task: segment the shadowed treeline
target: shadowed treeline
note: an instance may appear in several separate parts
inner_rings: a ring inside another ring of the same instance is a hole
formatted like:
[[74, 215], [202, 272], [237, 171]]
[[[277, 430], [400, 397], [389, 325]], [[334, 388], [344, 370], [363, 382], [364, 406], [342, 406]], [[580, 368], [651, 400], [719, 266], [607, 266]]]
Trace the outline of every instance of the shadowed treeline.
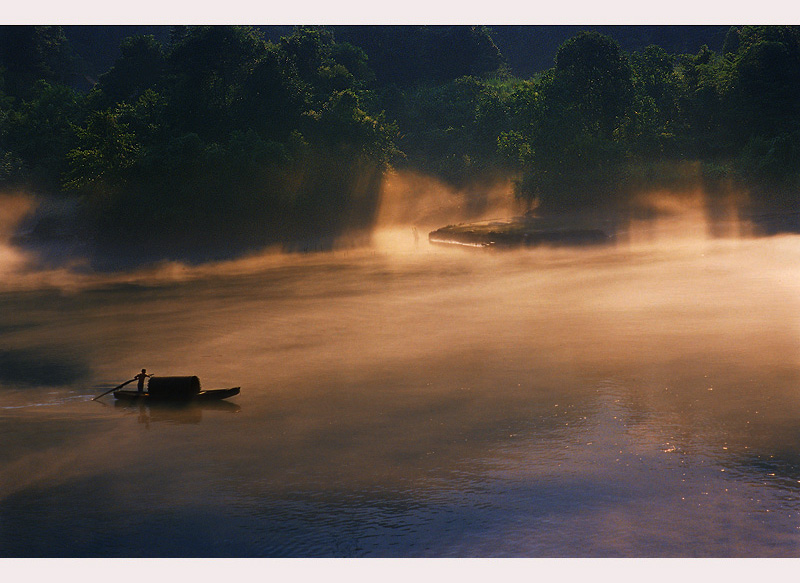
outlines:
[[[148, 36], [129, 37], [122, 43], [120, 56], [87, 95], [79, 93], [42, 74], [43, 78], [6, 85], [14, 92], [3, 96], [3, 106], [10, 111], [1, 127], [6, 144], [2, 180], [6, 185], [77, 197], [81, 208], [68, 227], [91, 245], [91, 251], [112, 254], [131, 252], [143, 260], [167, 257], [226, 257], [248, 249], [312, 238], [334, 239], [344, 230], [368, 227], [377, 204], [380, 176], [394, 150], [392, 139], [397, 129], [371, 104], [367, 86], [372, 75], [362, 50], [336, 40], [324, 30], [302, 29], [276, 43], [268, 43], [255, 28], [213, 27], [175, 27], [166, 46]], [[35, 47], [65, 46], [64, 39], [40, 26], [26, 42]]]
[[[797, 95], [800, 90], [800, 35], [794, 26], [730, 27], [719, 52], [703, 46], [695, 53], [671, 53], [656, 44], [628, 52], [613, 38], [594, 31], [577, 32], [554, 52], [551, 68], [523, 79], [513, 76], [491, 29], [484, 27], [301, 27], [271, 42], [258, 27], [176, 26], [160, 37], [137, 35], [122, 40], [118, 56], [87, 93], [67, 84], [76, 66], [67, 37], [60, 27], [6, 27], [0, 31], [0, 65], [4, 66], [0, 88], [0, 187], [70, 198], [74, 212], [47, 216], [29, 232], [29, 240], [81, 241], [74, 252], [92, 257], [96, 266], [127, 260], [219, 259], [270, 246], [299, 251], [325, 249], [364, 241], [380, 216], [387, 169], [405, 176], [423, 176], [446, 186], [442, 207], [458, 206], [458, 219], [483, 217], [499, 185], [505, 185], [506, 209], [515, 202], [543, 213], [621, 211], [644, 190], [682, 190], [688, 176], [708, 192], [734, 189], [746, 193], [753, 212], [795, 213], [798, 209], [800, 133]], [[430, 195], [411, 188], [404, 194], [409, 209]], [[678, 42], [705, 29], [672, 28]], [[771, 222], [779, 230], [796, 228], [795, 220]], [[717, 48], [720, 31], [708, 29]], [[504, 26], [498, 38], [508, 38], [513, 31]], [[669, 26], [653, 39], [667, 38]]]

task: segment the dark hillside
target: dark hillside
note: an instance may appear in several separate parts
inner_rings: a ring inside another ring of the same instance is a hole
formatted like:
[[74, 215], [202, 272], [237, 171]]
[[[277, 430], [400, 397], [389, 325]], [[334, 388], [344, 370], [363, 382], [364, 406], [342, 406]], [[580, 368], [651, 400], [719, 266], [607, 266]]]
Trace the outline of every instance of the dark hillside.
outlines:
[[[469, 42], [468, 26], [350, 26], [338, 25], [328, 27], [339, 42], [347, 42], [360, 47], [368, 54], [370, 66], [377, 72], [379, 82], [395, 82], [405, 85], [417, 80], [417, 76], [433, 78], [440, 82], [444, 78], [479, 73], [472, 64], [466, 62], [464, 47], [475, 51], [484, 50], [490, 59], [483, 65], [487, 71], [498, 64], [489, 47], [482, 47], [479, 41]], [[594, 30], [615, 38], [623, 49], [630, 52], [655, 44], [674, 54], [695, 53], [704, 45], [717, 52], [721, 50], [729, 25], [679, 26], [652, 25], [634, 26], [550, 25], [496, 25], [487, 28], [497, 50], [515, 75], [525, 77], [552, 67], [554, 57], [559, 46], [582, 30]], [[63, 26], [64, 32], [74, 52], [83, 62], [86, 76], [96, 81], [99, 75], [108, 70], [118, 56], [121, 41], [133, 35], [152, 35], [165, 45], [170, 39], [170, 26], [142, 25], [121, 25], [117, 26]], [[278, 42], [282, 36], [291, 36], [294, 27], [290, 25], [257, 25], [268, 41]], [[431, 45], [443, 49], [437, 53], [430, 50]], [[448, 41], [443, 45], [434, 41]]]
[[138, 25], [96, 26], [85, 25], [81, 26], [74, 25], [62, 27], [74, 53], [78, 56], [82, 63], [86, 86], [81, 88], [90, 88], [93, 83], [97, 81], [100, 75], [108, 71], [120, 55], [120, 44], [126, 38], [139, 35], [152, 35], [161, 42], [168, 42], [170, 26]]
[[106, 27], [0, 26], [0, 187], [49, 193], [73, 200], [98, 249], [131, 248], [139, 257], [224, 256], [265, 245], [282, 244], [289, 248], [328, 248], [340, 238], [354, 241], [368, 233], [376, 217], [382, 183], [388, 169], [432, 177], [470, 197], [464, 213], [481, 213], [493, 184], [511, 186], [522, 204], [552, 213], [624, 208], [637, 191], [702, 183], [722, 191], [730, 185], [752, 193], [752, 204], [770, 212], [798, 213], [800, 199], [800, 26], [650, 26], [585, 28], [578, 26], [421, 26], [249, 27], [219, 26]]
[[652, 25], [632, 26], [595, 26], [587, 24], [574, 26], [556, 25], [524, 25], [490, 26], [494, 40], [510, 67], [513, 74], [523, 77], [527, 77], [553, 66], [553, 59], [559, 47], [567, 40], [583, 30], [593, 30], [612, 37], [628, 52], [640, 50], [651, 44], [659, 45], [671, 54], [696, 53], [704, 44], [717, 53], [721, 50], [727, 33], [730, 27], [726, 25], [680, 26]]

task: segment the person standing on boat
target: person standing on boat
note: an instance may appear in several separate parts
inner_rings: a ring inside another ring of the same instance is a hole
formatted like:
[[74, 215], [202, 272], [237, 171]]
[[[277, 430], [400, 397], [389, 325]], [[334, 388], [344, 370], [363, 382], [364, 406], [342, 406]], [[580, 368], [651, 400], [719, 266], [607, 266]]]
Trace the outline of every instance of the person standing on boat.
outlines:
[[145, 379], [154, 376], [151, 374], [147, 374], [145, 369], [143, 368], [140, 374], [137, 374], [134, 378], [134, 380], [138, 380], [138, 392], [143, 394], [144, 390], [144, 383]]

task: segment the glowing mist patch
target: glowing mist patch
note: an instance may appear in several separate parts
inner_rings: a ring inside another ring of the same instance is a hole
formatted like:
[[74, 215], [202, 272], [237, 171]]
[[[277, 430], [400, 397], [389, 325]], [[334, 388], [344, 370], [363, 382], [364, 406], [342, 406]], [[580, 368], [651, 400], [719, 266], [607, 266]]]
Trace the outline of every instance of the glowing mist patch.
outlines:
[[513, 183], [510, 178], [489, 183], [479, 184], [463, 189], [454, 188], [432, 177], [413, 172], [396, 172], [386, 177], [381, 191], [376, 223], [378, 229], [400, 225], [416, 226], [433, 229], [455, 222], [485, 220], [498, 216], [512, 216], [521, 212], [522, 207], [513, 194]]

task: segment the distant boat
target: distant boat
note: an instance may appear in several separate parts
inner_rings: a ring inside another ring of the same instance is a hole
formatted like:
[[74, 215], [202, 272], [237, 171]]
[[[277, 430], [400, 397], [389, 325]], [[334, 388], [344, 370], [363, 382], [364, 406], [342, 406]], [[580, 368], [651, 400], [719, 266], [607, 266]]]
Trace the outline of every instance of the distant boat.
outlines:
[[463, 246], [479, 248], [496, 248], [533, 247], [542, 245], [557, 246], [578, 246], [610, 243], [613, 239], [607, 235], [605, 231], [591, 224], [583, 224], [579, 220], [555, 217], [543, 218], [531, 216], [523, 216], [510, 219], [485, 221], [446, 226], [429, 233], [429, 242], [433, 244]]
[[219, 400], [240, 394], [240, 387], [206, 390], [202, 390], [198, 376], [172, 376], [158, 377], [154, 376], [149, 379], [146, 390], [142, 392], [134, 389], [119, 389], [114, 391], [114, 397], [123, 400], [181, 401], [208, 401]]

